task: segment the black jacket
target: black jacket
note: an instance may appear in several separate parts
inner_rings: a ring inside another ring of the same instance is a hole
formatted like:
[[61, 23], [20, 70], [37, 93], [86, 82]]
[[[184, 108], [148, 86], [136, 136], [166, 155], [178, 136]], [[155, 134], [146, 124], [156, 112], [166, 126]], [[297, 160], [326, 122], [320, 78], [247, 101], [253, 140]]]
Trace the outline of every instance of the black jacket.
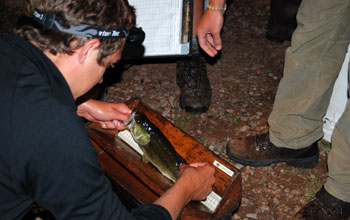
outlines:
[[16, 34], [10, 34], [0, 40], [0, 180], [0, 219], [20, 219], [29, 209], [34, 202], [48, 210], [58, 219], [152, 219], [170, 219], [169, 213], [162, 207], [155, 205], [149, 205], [138, 208], [131, 213], [127, 211], [118, 198], [112, 191], [110, 183], [97, 163], [97, 152], [92, 145], [81, 118], [76, 115], [76, 106], [68, 85], [62, 75], [53, 63], [37, 48]]

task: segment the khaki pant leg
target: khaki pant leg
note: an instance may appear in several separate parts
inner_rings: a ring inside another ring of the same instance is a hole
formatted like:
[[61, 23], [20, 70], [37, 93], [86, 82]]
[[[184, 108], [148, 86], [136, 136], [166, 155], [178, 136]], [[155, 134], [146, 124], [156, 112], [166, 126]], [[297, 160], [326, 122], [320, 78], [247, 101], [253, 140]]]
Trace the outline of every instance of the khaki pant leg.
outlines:
[[[328, 192], [337, 198], [345, 201], [350, 202], [350, 103], [348, 98], [348, 102], [345, 111], [341, 117], [338, 121], [332, 135], [332, 149], [328, 156], [328, 178], [325, 187]], [[349, 81], [350, 79], [350, 70], [349, 72]], [[350, 84], [349, 87], [349, 94], [350, 92]], [[349, 67], [350, 69], [350, 62]]]
[[335, 81], [339, 73], [344, 60], [349, 41], [350, 33], [349, 28], [350, 12], [349, 8], [350, 0], [303, 0], [299, 9], [297, 16], [298, 26], [293, 35], [291, 45], [286, 51], [285, 60], [284, 73], [278, 88], [272, 112], [268, 120], [270, 131], [270, 139], [276, 146], [287, 147], [294, 149], [299, 149], [309, 145], [321, 138], [323, 135], [323, 118], [327, 110]]

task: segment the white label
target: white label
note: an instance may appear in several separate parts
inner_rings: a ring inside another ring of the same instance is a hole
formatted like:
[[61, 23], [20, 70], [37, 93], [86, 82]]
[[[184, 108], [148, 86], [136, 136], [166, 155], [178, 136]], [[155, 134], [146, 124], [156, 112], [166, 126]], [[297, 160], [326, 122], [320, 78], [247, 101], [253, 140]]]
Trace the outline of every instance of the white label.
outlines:
[[123, 140], [131, 147], [140, 154], [143, 155], [143, 152], [139, 146], [134, 140], [130, 132], [131, 131], [129, 131], [125, 129], [125, 130], [118, 132], [118, 136]]
[[201, 203], [205, 206], [212, 212], [214, 212], [219, 204], [222, 198], [217, 194], [213, 191], [207, 196], [207, 197], [205, 201], [201, 201]]
[[231, 177], [232, 177], [234, 173], [233, 171], [229, 169], [225, 166], [219, 162], [215, 160], [213, 163], [214, 165], [224, 172]]

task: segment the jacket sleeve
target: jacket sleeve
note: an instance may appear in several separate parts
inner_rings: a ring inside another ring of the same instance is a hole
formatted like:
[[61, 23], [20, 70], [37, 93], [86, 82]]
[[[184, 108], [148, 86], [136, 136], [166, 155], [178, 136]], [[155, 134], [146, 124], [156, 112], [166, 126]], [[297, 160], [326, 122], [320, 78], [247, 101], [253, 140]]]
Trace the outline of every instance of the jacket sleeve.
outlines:
[[169, 213], [166, 209], [161, 206], [154, 204], [149, 204], [151, 205], [147, 205], [141, 206], [136, 209], [132, 210], [133, 217], [136, 219], [145, 220], [151, 219], [158, 220], [167, 220], [167, 219], [171, 220], [171, 217]]

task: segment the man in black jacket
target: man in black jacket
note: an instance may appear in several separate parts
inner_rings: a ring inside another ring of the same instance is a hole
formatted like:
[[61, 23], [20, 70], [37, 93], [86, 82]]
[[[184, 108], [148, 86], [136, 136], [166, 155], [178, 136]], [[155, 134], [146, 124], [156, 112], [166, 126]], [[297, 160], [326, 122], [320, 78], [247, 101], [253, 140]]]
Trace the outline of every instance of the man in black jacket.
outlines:
[[125, 0], [78, 0], [72, 1], [54, 0], [31, 0], [28, 4], [28, 12], [30, 16], [23, 20], [14, 32], [0, 39], [0, 103], [0, 137], [1, 141], [0, 168], [0, 219], [21, 219], [28, 211], [33, 203], [37, 203], [51, 212], [58, 219], [176, 219], [182, 208], [191, 200], [202, 200], [209, 194], [214, 180], [214, 169], [206, 163], [195, 166], [183, 166], [180, 170], [180, 175], [176, 183], [153, 204], [142, 206], [129, 213], [113, 192], [110, 184], [97, 162], [97, 152], [92, 145], [79, 115], [91, 120], [100, 121], [103, 127], [119, 129], [125, 128], [121, 122], [129, 117], [130, 110], [126, 105], [119, 103], [106, 103], [89, 100], [76, 108], [75, 100], [101, 81], [106, 68], [118, 61], [130, 29], [134, 27], [135, 19], [134, 11]]

